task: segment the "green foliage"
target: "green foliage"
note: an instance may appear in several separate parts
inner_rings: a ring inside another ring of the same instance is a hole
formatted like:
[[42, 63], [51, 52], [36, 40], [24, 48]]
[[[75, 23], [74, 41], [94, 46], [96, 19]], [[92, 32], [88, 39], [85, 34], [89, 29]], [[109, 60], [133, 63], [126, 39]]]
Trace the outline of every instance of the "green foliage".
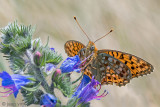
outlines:
[[42, 45], [41, 40], [42, 39], [38, 38], [32, 41], [32, 52], [36, 52], [34, 51], [37, 50], [41, 45], [42, 47], [41, 43]]
[[16, 74], [21, 72], [24, 71], [25, 66], [25, 62], [24, 59], [18, 56], [13, 56], [15, 57], [10, 57], [10, 60], [9, 58], [11, 66], [10, 67], [13, 72], [16, 73]]
[[43, 66], [47, 63], [51, 63], [55, 65], [60, 64], [58, 63], [64, 59], [62, 58], [61, 53], [59, 56], [58, 53], [53, 51], [47, 46], [43, 47], [43, 46], [40, 47], [36, 50], [38, 51], [42, 54], [41, 61], [39, 62], [41, 62], [40, 66]]
[[67, 105], [63, 107], [76, 107], [77, 104], [80, 99], [74, 98], [75, 99], [70, 99], [67, 104]]
[[90, 103], [89, 102], [87, 103], [82, 103], [77, 106], [78, 107], [90, 107]]
[[25, 52], [25, 50], [30, 48], [31, 46], [31, 41], [32, 35], [34, 31], [34, 30], [35, 29], [30, 26], [25, 26], [23, 25], [19, 26], [16, 21], [15, 22], [10, 24], [6, 27], [0, 30], [2, 33], [3, 34], [2, 37], [3, 42], [1, 44], [1, 52], [8, 55], [12, 55], [10, 56]]
[[35, 91], [40, 87], [41, 83], [40, 81], [40, 83], [35, 86], [34, 84], [34, 87], [26, 87], [22, 86], [22, 88], [28, 91], [33, 91], [31, 92]]
[[53, 83], [54, 87], [59, 89], [61, 91], [65, 97], [69, 97], [73, 94], [74, 90], [74, 88], [77, 86], [73, 86], [71, 82], [70, 81], [70, 76], [69, 78], [68, 74], [63, 74], [55, 76], [55, 71], [54, 74], [52, 76]]
[[90, 107], [90, 103], [89, 102], [85, 103], [82, 103], [78, 105], [77, 104], [80, 99], [80, 98], [75, 97], [71, 99], [70, 99], [67, 104], [67, 105], [63, 107]]
[[23, 96], [25, 104], [28, 106], [32, 104], [39, 104], [40, 102], [41, 95], [43, 95], [43, 91], [39, 89], [38, 89], [40, 85], [40, 83], [38, 83], [35, 87], [35, 84], [31, 84], [24, 87], [22, 87], [21, 92]]
[[33, 31], [34, 33], [34, 28], [30, 26], [25, 26], [23, 25], [19, 26], [15, 20], [15, 22], [10, 24], [4, 28], [3, 27], [0, 31], [2, 32], [2, 41], [0, 45], [0, 48], [1, 52], [5, 54], [5, 56], [10, 63], [10, 67], [13, 71], [14, 73], [18, 73], [24, 70], [25, 65], [24, 54], [28, 48], [29, 50], [31, 46], [31, 42]]
[[43, 95], [43, 91], [41, 90], [32, 91], [28, 91], [24, 89], [21, 89], [21, 92], [23, 96], [25, 104], [28, 106], [32, 104], [38, 104], [39, 106], [41, 95]]

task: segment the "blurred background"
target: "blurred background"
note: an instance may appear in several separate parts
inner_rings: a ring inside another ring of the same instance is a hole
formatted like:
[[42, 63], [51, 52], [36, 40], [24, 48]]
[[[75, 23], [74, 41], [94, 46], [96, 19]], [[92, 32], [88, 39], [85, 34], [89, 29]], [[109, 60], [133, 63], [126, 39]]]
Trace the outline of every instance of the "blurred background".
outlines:
[[[160, 0], [94, 0], [40, 0], [0, 0], [0, 28], [4, 27], [10, 22], [17, 20], [20, 24], [30, 25], [36, 25], [36, 31], [34, 34], [33, 38], [41, 38], [44, 45], [47, 41], [47, 37], [50, 36], [49, 46], [53, 47], [66, 58], [67, 56], [64, 51], [64, 45], [66, 41], [71, 40], [77, 40], [81, 42], [86, 45], [88, 42], [88, 40], [82, 32], [74, 20], [72, 16], [76, 16], [80, 23], [83, 28], [89, 36], [93, 41], [107, 33], [112, 27], [115, 31], [95, 44], [98, 49], [112, 49], [121, 51], [133, 54], [140, 57], [149, 62], [154, 66], [154, 72], [149, 75], [141, 77], [134, 79], [127, 85], [123, 87], [118, 87], [114, 85], [104, 85], [102, 90], [107, 89], [110, 93], [105, 97], [100, 100], [95, 100], [91, 101], [91, 107], [146, 107], [160, 107], [160, 90], [160, 64], [160, 30]], [[12, 95], [6, 98], [0, 98], [0, 107], [1, 107], [3, 102], [14, 103], [23, 103], [22, 100], [21, 94], [19, 94], [16, 100]], [[3, 58], [3, 54], [0, 54], [0, 71], [6, 70], [7, 71], [11, 71], [8, 67], [8, 62]], [[64, 97], [59, 96], [60, 100]], [[29, 107], [36, 107], [33, 105]], [[64, 105], [66, 102], [64, 99]], [[77, 75], [75, 73], [75, 78]]]

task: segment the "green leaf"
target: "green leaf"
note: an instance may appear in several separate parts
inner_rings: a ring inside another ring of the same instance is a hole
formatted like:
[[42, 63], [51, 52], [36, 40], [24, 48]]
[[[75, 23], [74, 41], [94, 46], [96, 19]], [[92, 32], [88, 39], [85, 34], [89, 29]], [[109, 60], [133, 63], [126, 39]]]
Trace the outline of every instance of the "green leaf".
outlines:
[[19, 56], [16, 55], [12, 57], [9, 57], [10, 63], [10, 68], [14, 71], [12, 72], [17, 73], [22, 72], [25, 67], [25, 63], [24, 59]]
[[74, 98], [75, 99], [70, 99], [68, 102], [66, 107], [76, 107], [77, 104], [80, 99]]
[[28, 87], [22, 86], [22, 88], [28, 91], [35, 91], [40, 87], [41, 83], [41, 81], [39, 84], [33, 87], [29, 87], [28, 89]]
[[51, 63], [55, 65], [59, 64], [60, 62], [61, 60], [62, 62], [62, 56], [58, 54], [56, 54], [58, 53], [53, 51], [47, 46], [43, 47], [43, 46], [40, 47], [36, 50], [39, 51], [42, 55], [40, 62], [41, 61], [40, 67], [45, 66], [46, 63]]
[[39, 105], [40, 103], [41, 95], [45, 94], [42, 92], [44, 91], [37, 89], [39, 90], [33, 91], [28, 91], [23, 88], [22, 87], [21, 92], [22, 94], [24, 99], [23, 99], [26, 105], [28, 106], [32, 104], [36, 104]]
[[70, 81], [70, 76], [69, 78], [68, 74], [63, 74], [55, 76], [55, 71], [52, 76], [52, 79], [54, 87], [59, 89], [61, 91], [65, 97], [69, 97], [73, 94], [74, 90], [75, 86], [76, 87], [75, 85], [74, 87]]

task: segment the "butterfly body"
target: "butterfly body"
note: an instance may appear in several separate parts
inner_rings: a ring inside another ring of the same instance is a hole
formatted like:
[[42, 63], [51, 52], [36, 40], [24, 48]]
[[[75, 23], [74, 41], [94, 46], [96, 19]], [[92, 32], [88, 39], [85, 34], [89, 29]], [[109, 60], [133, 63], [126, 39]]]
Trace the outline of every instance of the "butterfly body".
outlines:
[[102, 84], [111, 84], [111, 86], [114, 82], [117, 86], [123, 86], [130, 82], [131, 79], [136, 77], [146, 75], [152, 72], [153, 70], [153, 66], [147, 62], [140, 58], [130, 54], [114, 50], [110, 50], [106, 49], [102, 50], [98, 50], [93, 42], [89, 41], [89, 42], [86, 47], [85, 45], [84, 45], [78, 41], [70, 40], [65, 43], [65, 50], [68, 55], [68, 56], [72, 57], [76, 55], [79, 55], [80, 58], [83, 63], [81, 67], [84, 74], [84, 75], [88, 75], [91, 78], [93, 76]]

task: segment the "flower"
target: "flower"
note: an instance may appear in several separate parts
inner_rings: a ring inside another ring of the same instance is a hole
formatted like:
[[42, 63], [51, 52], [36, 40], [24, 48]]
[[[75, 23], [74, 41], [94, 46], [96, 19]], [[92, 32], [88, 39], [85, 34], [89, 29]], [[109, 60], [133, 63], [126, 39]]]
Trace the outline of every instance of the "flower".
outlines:
[[55, 52], [55, 49], [54, 48], [50, 48], [51, 51]]
[[90, 77], [86, 75], [84, 75], [82, 79], [80, 84], [76, 90], [76, 92], [71, 96], [73, 97], [78, 95], [82, 89], [84, 87], [91, 81]]
[[[83, 86], [81, 90], [79, 89], [78, 88], [76, 92], [77, 92], [76, 98], [77, 97], [79, 99], [77, 105], [81, 104], [85, 103], [84, 104], [90, 101], [95, 99], [99, 99], [107, 95], [109, 93], [107, 92], [106, 94], [106, 89], [102, 95], [98, 96], [98, 94], [101, 88], [98, 90], [97, 88], [98, 84], [99, 86], [100, 84], [97, 80], [93, 79], [95, 77], [92, 77], [92, 79], [90, 83], [88, 83], [85, 87], [84, 85], [89, 81], [82, 83], [84, 87]], [[84, 81], [83, 78], [82, 80]], [[81, 87], [81, 84], [80, 85]]]
[[56, 65], [55, 65], [51, 63], [47, 63], [46, 66], [46, 70], [44, 71], [48, 74], [49, 74], [54, 70], [56, 70]]
[[41, 97], [40, 105], [42, 106], [49, 107], [54, 107], [55, 106], [57, 102], [57, 98], [56, 97], [52, 95], [47, 93], [48, 94], [43, 94]]
[[[56, 69], [56, 65], [55, 65], [51, 63], [47, 63], [46, 66], [46, 71], [44, 71], [48, 74], [49, 74], [54, 70]], [[50, 48], [51, 51], [55, 52], [55, 49], [54, 48]]]
[[55, 65], [51, 63], [47, 63], [46, 66], [46, 71], [50, 71], [54, 69], [55, 68], [57, 67]]
[[0, 97], [6, 97], [12, 94], [13, 93], [15, 98], [16, 98], [19, 91], [20, 88], [21, 90], [21, 86], [25, 86], [27, 84], [31, 82], [31, 80], [27, 79], [31, 76], [24, 76], [17, 74], [10, 75], [5, 71], [1, 72], [0, 73], [0, 78], [2, 78], [2, 86], [0, 86], [1, 87], [9, 89], [9, 91], [4, 92], [0, 92], [1, 93], [9, 93], [7, 95], [3, 96]]
[[73, 57], [68, 57], [62, 64], [60, 67], [60, 68], [62, 72], [63, 73], [72, 72], [73, 71], [80, 72], [81, 70], [79, 67], [79, 66], [81, 63], [80, 59], [78, 55], [77, 55]]

